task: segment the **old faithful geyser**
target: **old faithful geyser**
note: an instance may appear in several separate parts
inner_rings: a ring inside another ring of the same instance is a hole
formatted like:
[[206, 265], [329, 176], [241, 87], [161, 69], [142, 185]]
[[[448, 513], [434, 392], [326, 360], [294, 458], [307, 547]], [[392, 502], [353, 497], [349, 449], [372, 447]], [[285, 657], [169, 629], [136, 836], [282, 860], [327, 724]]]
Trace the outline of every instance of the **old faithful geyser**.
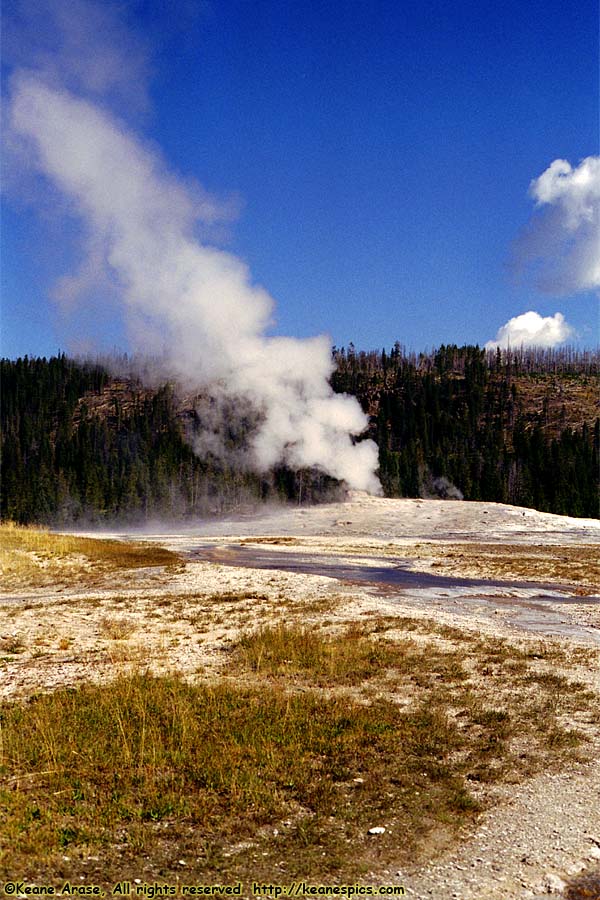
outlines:
[[60, 189], [84, 224], [96, 257], [116, 277], [132, 350], [159, 355], [164, 362], [164, 374], [196, 388], [209, 388], [219, 395], [241, 399], [257, 413], [258, 426], [250, 442], [251, 464], [261, 471], [281, 461], [293, 467], [314, 466], [354, 488], [381, 493], [377, 474], [377, 447], [370, 439], [355, 443], [352, 437], [364, 431], [368, 422], [355, 398], [334, 393], [328, 381], [333, 368], [329, 340], [324, 336], [304, 340], [265, 335], [274, 304], [267, 291], [252, 283], [247, 266], [234, 255], [198, 240], [193, 233], [198, 222], [208, 224], [219, 211], [207, 195], [190, 189], [168, 172], [162, 158], [95, 101], [77, 95], [40, 71], [20, 69], [12, 78], [8, 125], [12, 139], [25, 148], [29, 165]]

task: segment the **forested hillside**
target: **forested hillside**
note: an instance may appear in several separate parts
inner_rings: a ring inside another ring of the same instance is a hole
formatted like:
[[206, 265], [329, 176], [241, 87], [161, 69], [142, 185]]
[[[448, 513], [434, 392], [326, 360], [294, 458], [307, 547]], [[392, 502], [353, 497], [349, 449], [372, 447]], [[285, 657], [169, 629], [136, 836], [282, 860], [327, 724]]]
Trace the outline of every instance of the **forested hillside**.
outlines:
[[[300, 496], [307, 501], [327, 496], [337, 483], [318, 472], [291, 472], [282, 466], [262, 477], [209, 454], [202, 459], [195, 455], [188, 440], [201, 425], [193, 408], [176, 399], [170, 385], [151, 391], [132, 378], [111, 378], [103, 367], [81, 364], [62, 356], [50, 359], [24, 359], [0, 362], [2, 451], [1, 516], [21, 523], [130, 520], [215, 514], [251, 502]], [[231, 443], [236, 441], [235, 426], [232, 422]]]
[[[486, 354], [478, 348], [443, 347], [430, 354], [406, 354], [398, 344], [390, 353], [358, 353], [352, 347], [335, 351], [334, 390], [355, 394], [370, 417], [370, 434], [379, 444], [381, 482], [388, 496], [443, 496], [507, 502], [575, 516], [597, 516], [600, 431], [598, 416], [598, 355], [572, 351]], [[257, 500], [276, 499], [313, 502], [335, 496], [335, 481], [316, 471], [293, 472], [283, 466], [260, 476], [236, 462], [236, 450], [244, 440], [243, 428], [233, 417], [222, 440], [229, 449], [225, 459], [208, 452], [195, 456], [191, 446], [195, 435], [202, 434], [202, 405], [177, 396], [169, 385], [152, 391], [132, 377], [113, 377], [100, 365], [83, 364], [61, 356], [50, 359], [23, 359], [1, 362], [2, 517], [22, 522], [94, 522], [213, 514]]]
[[443, 346], [430, 354], [405, 354], [397, 344], [390, 354], [335, 350], [337, 369], [332, 379], [336, 390], [354, 393], [370, 416], [372, 434], [379, 446], [380, 478], [387, 496], [457, 495], [454, 486], [465, 499], [504, 502], [572, 516], [597, 516], [600, 430], [598, 415], [598, 355], [568, 349], [486, 353], [476, 347]]

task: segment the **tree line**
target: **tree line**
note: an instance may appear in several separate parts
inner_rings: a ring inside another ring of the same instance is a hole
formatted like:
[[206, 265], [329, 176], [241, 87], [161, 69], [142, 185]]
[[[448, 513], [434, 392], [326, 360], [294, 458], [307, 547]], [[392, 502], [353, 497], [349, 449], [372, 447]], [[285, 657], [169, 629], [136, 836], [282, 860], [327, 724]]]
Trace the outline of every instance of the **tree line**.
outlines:
[[[574, 516], [597, 516], [600, 426], [589, 403], [577, 422], [570, 421], [570, 407], [560, 410], [552, 394], [574, 385], [585, 399], [598, 375], [598, 357], [588, 352], [487, 353], [476, 347], [444, 346], [428, 354], [409, 354], [397, 343], [391, 351], [360, 353], [352, 347], [334, 350], [333, 389], [356, 395], [370, 419], [369, 434], [379, 445], [380, 480], [387, 496], [463, 496], [469, 500], [501, 501]], [[0, 361], [0, 448], [2, 456], [0, 516], [20, 522], [102, 522], [213, 514], [264, 500], [314, 502], [338, 496], [339, 487], [333, 479], [315, 470], [293, 471], [282, 465], [260, 475], [235, 462], [241, 430], [233, 418], [227, 440], [232, 452], [224, 459], [205, 452], [201, 458], [192, 451], [193, 436], [203, 430], [201, 415], [190, 405], [185, 406], [170, 384], [150, 391], [134, 379], [111, 376], [104, 365], [80, 362], [61, 355], [51, 358], [27, 358]]]
[[[353, 347], [333, 350], [337, 364], [332, 381], [336, 390], [355, 394], [371, 418], [371, 433], [379, 448], [380, 476], [386, 496], [419, 497], [447, 492], [450, 483], [465, 499], [508, 503], [566, 515], [597, 517], [599, 512], [598, 475], [599, 471], [600, 425], [597, 413], [599, 354], [567, 348], [557, 350], [484, 351], [477, 347], [442, 346], [428, 354], [408, 354], [397, 344], [391, 352], [357, 353]], [[572, 410], [560, 398], [583, 395], [577, 423], [570, 422]]]
[[[190, 441], [193, 430], [203, 426], [191, 410], [181, 411], [179, 401], [170, 385], [149, 391], [133, 379], [116, 379], [111, 377], [104, 366], [81, 363], [61, 355], [50, 359], [26, 358], [0, 361], [1, 398], [0, 409], [2, 476], [0, 483], [0, 516], [20, 523], [49, 522], [56, 524], [84, 521], [92, 523], [215, 514], [252, 503], [301, 497], [308, 502], [331, 495], [336, 482], [319, 472], [292, 472], [283, 465], [261, 475], [235, 465], [233, 453], [229, 461], [207, 454], [201, 459], [193, 452]], [[231, 441], [236, 440], [233, 422]]]

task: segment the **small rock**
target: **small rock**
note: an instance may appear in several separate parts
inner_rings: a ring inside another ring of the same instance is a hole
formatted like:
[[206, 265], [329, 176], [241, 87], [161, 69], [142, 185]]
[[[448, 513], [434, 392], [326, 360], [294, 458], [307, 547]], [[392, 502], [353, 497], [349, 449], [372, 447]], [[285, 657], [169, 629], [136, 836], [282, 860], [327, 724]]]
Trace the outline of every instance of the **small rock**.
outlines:
[[368, 834], [373, 835], [379, 835], [385, 833], [386, 829], [385, 827], [381, 826], [373, 826], [375, 827], [371, 827], [368, 831]]
[[596, 859], [596, 860], [600, 859], [600, 846], [593, 846], [586, 855], [588, 859]]
[[553, 873], [548, 873], [544, 878], [542, 884], [548, 894], [559, 894], [563, 892], [568, 885], [563, 880]]

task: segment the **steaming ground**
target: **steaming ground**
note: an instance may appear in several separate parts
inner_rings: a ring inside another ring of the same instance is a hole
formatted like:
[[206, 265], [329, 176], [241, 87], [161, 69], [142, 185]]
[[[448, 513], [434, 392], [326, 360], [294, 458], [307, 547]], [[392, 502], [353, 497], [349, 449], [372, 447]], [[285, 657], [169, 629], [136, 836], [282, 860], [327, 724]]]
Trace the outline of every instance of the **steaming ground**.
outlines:
[[[383, 615], [420, 618], [533, 646], [541, 640], [592, 650], [591, 658], [568, 673], [600, 693], [600, 607], [598, 567], [599, 521], [567, 518], [497, 504], [376, 498], [356, 492], [346, 502], [309, 508], [281, 508], [188, 527], [183, 532], [159, 527], [142, 537], [177, 551], [187, 561], [177, 571], [141, 570], [105, 581], [93, 572], [79, 584], [60, 583], [36, 589], [24, 588], [1, 594], [2, 640], [13, 640], [21, 652], [3, 655], [0, 671], [0, 694], [10, 699], [87, 680], [99, 682], [143, 664], [157, 673], [177, 670], [190, 679], [205, 681], [227, 673], [228, 649], [241, 631], [275, 621], [300, 621], [330, 628]], [[592, 865], [600, 839], [600, 749], [597, 737], [584, 747], [587, 758], [561, 773], [544, 773], [517, 785], [494, 786], [495, 802], [458, 849], [431, 848], [432, 863], [402, 875], [409, 896], [419, 898], [458, 897], [467, 900], [502, 900], [539, 896], [558, 880]], [[411, 571], [488, 580], [488, 586], [393, 589], [296, 571], [228, 565], [240, 554], [272, 553], [274, 560], [309, 559], [324, 572], [332, 564], [391, 569], [402, 561]], [[373, 870], [364, 883], [388, 883], [393, 873]], [[534, 582], [552, 583], [542, 593]], [[140, 533], [115, 535], [125, 540]]]
[[195, 524], [180, 536], [173, 534], [174, 529], [168, 528], [161, 533], [157, 525], [156, 533], [144, 535], [149, 539], [165, 541], [174, 547], [181, 536], [182, 545], [196, 535], [211, 537], [281, 534], [287, 536], [359, 537], [362, 541], [390, 541], [395, 539], [420, 540], [450, 540], [454, 538], [480, 541], [510, 539], [522, 544], [530, 543], [539, 535], [546, 542], [562, 544], [593, 543], [600, 539], [600, 521], [555, 515], [503, 504], [482, 502], [457, 502], [438, 500], [377, 498], [359, 491], [351, 491], [347, 500], [337, 503], [306, 507], [275, 506], [262, 513], [253, 510], [235, 517]]

